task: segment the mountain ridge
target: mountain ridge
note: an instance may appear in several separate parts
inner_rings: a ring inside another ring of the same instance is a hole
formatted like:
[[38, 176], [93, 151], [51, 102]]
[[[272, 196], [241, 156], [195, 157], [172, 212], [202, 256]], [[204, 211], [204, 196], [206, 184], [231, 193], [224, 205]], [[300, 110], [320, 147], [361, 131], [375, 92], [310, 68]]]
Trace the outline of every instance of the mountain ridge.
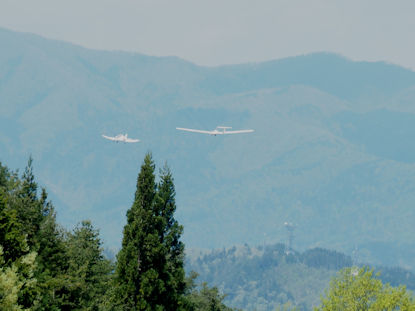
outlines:
[[[112, 247], [118, 247], [126, 211], [131, 203], [141, 159], [147, 150], [152, 150], [157, 164], [169, 161], [176, 183], [179, 221], [185, 226], [184, 240], [189, 247], [219, 247], [246, 242], [256, 244], [267, 236], [271, 243], [286, 239], [283, 223], [289, 221], [297, 223], [296, 242], [299, 249], [320, 246], [350, 253], [357, 245], [365, 259], [376, 260], [377, 245], [403, 245], [402, 256], [381, 264], [400, 264], [411, 269], [415, 266], [407, 247], [415, 244], [412, 225], [415, 216], [411, 210], [415, 197], [415, 152], [409, 147], [415, 119], [415, 72], [385, 63], [354, 62], [335, 55], [324, 53], [254, 64], [202, 67], [180, 59], [145, 56], [128, 52], [102, 52], [31, 36], [0, 30], [0, 41], [7, 43], [0, 53], [0, 160], [15, 168], [22, 168], [32, 153], [40, 184], [46, 186], [57, 208], [61, 223], [71, 226], [82, 218], [90, 218], [101, 229], [104, 240]], [[206, 137], [174, 131], [176, 126], [210, 129], [219, 125], [256, 129], [255, 133], [233, 137]], [[121, 131], [142, 140], [137, 146], [115, 145], [102, 140], [101, 134], [117, 134]]]

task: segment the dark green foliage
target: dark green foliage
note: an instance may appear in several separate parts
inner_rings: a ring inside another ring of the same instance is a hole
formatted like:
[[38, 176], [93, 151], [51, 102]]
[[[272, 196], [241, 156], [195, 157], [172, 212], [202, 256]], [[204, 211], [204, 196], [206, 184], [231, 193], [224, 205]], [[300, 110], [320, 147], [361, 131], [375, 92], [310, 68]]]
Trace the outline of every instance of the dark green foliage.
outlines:
[[[286, 252], [286, 246], [282, 244], [269, 245], [265, 247], [250, 247], [246, 245], [207, 252], [198, 256], [188, 256], [186, 266], [189, 271], [193, 270], [199, 272], [201, 281], [210, 284], [220, 284], [223, 291], [227, 294], [224, 301], [227, 305], [242, 308], [246, 310], [266, 310], [273, 311], [277, 308], [284, 308], [284, 305], [289, 304], [299, 310], [310, 310], [319, 304], [320, 296], [328, 286], [331, 278], [340, 269], [352, 266], [350, 257], [335, 251], [318, 248], [307, 250], [302, 253], [294, 251]], [[380, 277], [383, 282], [396, 286], [404, 284], [411, 290], [415, 289], [415, 275], [410, 271], [400, 268], [383, 268], [375, 269], [380, 272]]]
[[[16, 269], [17, 273], [10, 274], [10, 279], [2, 280], [7, 284], [15, 282], [18, 291], [15, 307], [30, 308], [34, 310], [97, 310], [102, 301], [112, 274], [112, 265], [102, 257], [101, 243], [98, 237], [98, 233], [89, 222], [83, 222], [81, 226], [75, 229], [73, 234], [65, 232], [56, 222], [56, 217], [53, 205], [48, 201], [46, 190], [42, 190], [39, 198], [38, 193], [38, 187], [33, 174], [32, 159], [30, 158], [27, 166], [21, 178], [0, 164], [0, 244], [3, 249], [1, 268], [5, 271], [12, 271], [6, 269]], [[16, 274], [19, 278], [16, 282]]]
[[384, 283], [388, 283], [392, 286], [399, 286], [403, 284], [408, 288], [415, 291], [415, 274], [409, 270], [399, 267], [378, 267], [375, 269], [375, 273], [380, 273], [381, 278]]
[[11, 175], [7, 167], [2, 165], [1, 161], [0, 163], [0, 191], [6, 191], [8, 187], [8, 184], [10, 180]]
[[84, 221], [75, 228], [73, 233], [70, 233], [67, 243], [67, 255], [69, 259], [69, 266], [67, 274], [71, 284], [69, 296], [70, 295], [68, 306], [72, 310], [98, 310], [103, 301], [106, 292], [110, 285], [110, 274], [113, 268], [110, 262], [103, 257], [102, 252], [102, 244], [99, 238], [98, 230], [94, 229], [90, 221]]
[[183, 232], [183, 228], [174, 217], [176, 208], [175, 199], [175, 189], [172, 175], [170, 170], [166, 164], [160, 173], [160, 181], [158, 185], [157, 198], [155, 206], [155, 213], [163, 218], [162, 225], [158, 230], [159, 234], [159, 238], [164, 247], [164, 257], [166, 258], [164, 276], [164, 281], [166, 290], [166, 294], [163, 298], [163, 305], [168, 306], [172, 309], [177, 308], [182, 304], [182, 295], [185, 289], [185, 284], [184, 280], [185, 276], [184, 267], [184, 244], [179, 240]]
[[160, 183], [156, 185], [154, 172], [155, 167], [151, 154], [147, 153], [138, 176], [134, 203], [127, 213], [127, 223], [124, 229], [122, 248], [117, 257], [116, 281], [117, 287], [116, 301], [125, 309], [138, 310], [177, 310], [184, 306], [183, 295], [185, 287], [184, 279], [183, 258], [184, 245], [179, 241], [183, 229], [173, 217], [175, 209], [175, 191], [171, 174], [167, 167], [162, 170]]
[[30, 156], [22, 178], [23, 184], [22, 182], [21, 196], [30, 200], [33, 202], [36, 201], [37, 197], [37, 183], [35, 182], [35, 178], [33, 172], [33, 160], [31, 156]]
[[208, 287], [207, 283], [203, 282], [201, 285], [197, 285], [195, 281], [198, 276], [197, 272], [191, 271], [189, 277], [186, 278], [186, 288], [187, 310], [192, 311], [231, 311], [235, 309], [227, 307], [223, 302], [226, 296], [226, 295], [221, 294], [217, 287]]
[[[211, 252], [201, 257], [189, 261], [188, 268], [200, 271], [202, 283], [196, 286], [194, 273], [185, 281], [183, 268], [184, 246], [180, 239], [183, 229], [173, 217], [176, 209], [174, 180], [167, 165], [160, 172], [159, 183], [154, 176], [155, 166], [150, 154], [147, 154], [138, 177], [134, 203], [127, 213], [127, 224], [124, 229], [123, 247], [119, 253], [115, 280], [113, 276], [113, 265], [103, 257], [102, 247], [98, 232], [89, 221], [83, 221], [71, 232], [66, 232], [56, 222], [54, 207], [48, 200], [46, 190], [42, 189], [39, 195], [30, 158], [22, 178], [0, 164], [0, 244], [3, 250], [0, 266], [2, 288], [14, 288], [18, 292], [6, 308], [19, 307], [34, 310], [177, 310], [201, 311], [210, 310], [227, 311], [231, 310], [224, 302], [250, 310], [258, 309], [309, 310], [337, 270], [352, 264], [349, 257], [337, 252], [316, 248], [301, 253], [294, 251], [286, 252], [286, 245], [280, 244], [265, 247], [251, 248], [247, 245]], [[415, 286], [415, 274], [400, 268], [380, 268], [382, 280], [393, 285], [405, 284], [412, 290]], [[216, 287], [208, 287], [208, 284], [220, 284], [221, 291]], [[390, 291], [397, 297], [401, 294]], [[223, 289], [228, 295], [221, 294]]]
[[22, 224], [18, 221], [16, 210], [8, 207], [6, 199], [4, 194], [0, 191], [0, 244], [3, 248], [3, 257], [6, 264], [8, 265], [12, 262], [16, 261], [20, 257], [27, 253], [29, 249], [26, 240], [26, 236], [23, 232], [23, 228]]
[[[47, 199], [46, 189], [42, 189], [40, 199], [38, 196], [38, 186], [35, 180], [33, 169], [33, 159], [30, 157], [22, 177], [15, 185], [15, 189], [8, 192], [12, 195], [10, 201], [13, 202], [13, 209], [16, 211], [19, 222], [22, 226], [22, 232], [26, 235], [28, 244], [31, 251], [37, 252], [36, 263], [36, 268], [34, 271], [34, 275], [37, 280], [37, 291], [41, 298], [40, 305], [47, 310], [54, 310], [59, 308], [64, 305], [67, 295], [67, 279], [65, 273], [68, 267], [68, 261], [66, 250], [64, 234], [64, 230], [60, 228], [56, 222], [56, 218], [53, 205]], [[23, 300], [22, 305], [29, 307], [31, 302]]]
[[205, 281], [201, 286], [200, 290], [194, 290], [188, 297], [190, 304], [190, 310], [205, 311], [229, 311], [233, 309], [226, 306], [223, 302], [225, 295], [221, 295], [217, 287], [209, 288]]
[[301, 261], [310, 267], [332, 269], [339, 270], [345, 267], [349, 267], [353, 264], [350, 256], [347, 256], [342, 253], [336, 251], [328, 250], [320, 248], [315, 248], [305, 251], [301, 256]]
[[[56, 223], [56, 214], [53, 205], [49, 202], [44, 201], [42, 204], [42, 220], [40, 223], [38, 232], [35, 241], [39, 256], [40, 266], [44, 265], [53, 275], [67, 269], [68, 267], [65, 242], [65, 231]], [[45, 190], [41, 194], [46, 195]]]
[[33, 174], [33, 159], [30, 157], [22, 177], [14, 185], [14, 189], [9, 189], [10, 197], [10, 202], [16, 211], [19, 221], [23, 226], [22, 230], [26, 235], [31, 249], [37, 250], [38, 247], [36, 239], [40, 230], [41, 224], [44, 218], [43, 211], [44, 206], [43, 205], [44, 201], [46, 201], [46, 197], [42, 198], [42, 200], [38, 199], [37, 192], [38, 187]]
[[132, 309], [145, 309], [150, 307], [145, 299], [159, 288], [160, 283], [156, 283], [157, 273], [153, 266], [160, 263], [152, 259], [161, 259], [157, 254], [160, 249], [155, 248], [158, 239], [158, 235], [155, 229], [155, 225], [156, 217], [152, 211], [156, 189], [154, 170], [155, 166], [152, 160], [151, 155], [147, 154], [137, 180], [137, 188], [133, 205], [127, 212], [127, 224], [124, 228], [124, 234], [122, 244], [122, 248], [117, 257], [117, 263], [116, 276], [118, 283], [118, 301], [127, 308]]

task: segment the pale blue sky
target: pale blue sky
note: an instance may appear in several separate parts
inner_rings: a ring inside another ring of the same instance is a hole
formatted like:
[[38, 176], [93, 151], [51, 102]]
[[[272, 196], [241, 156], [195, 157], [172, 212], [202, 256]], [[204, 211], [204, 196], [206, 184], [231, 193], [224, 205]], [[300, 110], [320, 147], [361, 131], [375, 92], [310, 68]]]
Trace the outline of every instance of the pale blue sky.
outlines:
[[414, 38], [415, 24], [415, 0], [394, 1], [376, 0], [261, 0], [254, 1], [238, 0], [49, 0], [0, 0], [0, 27], [39, 34], [49, 38], [59, 39], [97, 49], [134, 51], [157, 56], [174, 55], [202, 65], [214, 65], [261, 61], [320, 51], [336, 52], [356, 60], [381, 60], [401, 65], [415, 70], [415, 42]]

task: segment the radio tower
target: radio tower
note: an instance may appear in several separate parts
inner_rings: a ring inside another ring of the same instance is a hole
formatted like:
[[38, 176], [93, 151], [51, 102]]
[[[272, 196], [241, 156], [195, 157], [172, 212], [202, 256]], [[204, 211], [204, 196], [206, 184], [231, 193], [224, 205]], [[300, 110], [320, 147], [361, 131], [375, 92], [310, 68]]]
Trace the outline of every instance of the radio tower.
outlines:
[[289, 222], [285, 222], [284, 225], [286, 227], [288, 234], [288, 246], [286, 252], [287, 255], [290, 254], [293, 249], [292, 246], [293, 246], [294, 232], [295, 226], [293, 223]]

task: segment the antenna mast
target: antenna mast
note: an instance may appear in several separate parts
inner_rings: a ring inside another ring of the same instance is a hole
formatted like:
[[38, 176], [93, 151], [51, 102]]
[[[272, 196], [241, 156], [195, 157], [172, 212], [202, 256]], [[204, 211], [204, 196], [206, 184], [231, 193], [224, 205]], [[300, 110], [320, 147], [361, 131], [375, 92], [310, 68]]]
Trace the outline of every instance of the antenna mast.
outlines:
[[290, 254], [293, 249], [292, 247], [293, 245], [294, 233], [295, 226], [293, 223], [289, 222], [285, 222], [284, 225], [286, 227], [288, 235], [288, 246], [286, 252], [286, 254]]

